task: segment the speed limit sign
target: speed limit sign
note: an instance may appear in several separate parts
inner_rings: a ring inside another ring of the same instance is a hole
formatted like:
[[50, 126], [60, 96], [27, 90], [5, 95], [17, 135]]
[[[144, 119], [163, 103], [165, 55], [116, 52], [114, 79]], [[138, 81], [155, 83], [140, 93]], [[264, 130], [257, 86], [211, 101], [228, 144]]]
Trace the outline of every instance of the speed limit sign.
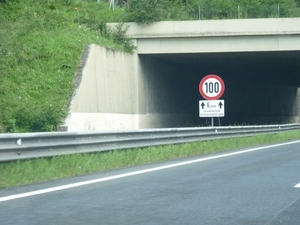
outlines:
[[204, 98], [208, 100], [216, 100], [220, 98], [223, 94], [225, 90], [225, 85], [223, 81], [219, 76], [212, 74], [205, 76], [200, 82], [199, 87], [199, 91], [200, 93], [203, 97]]

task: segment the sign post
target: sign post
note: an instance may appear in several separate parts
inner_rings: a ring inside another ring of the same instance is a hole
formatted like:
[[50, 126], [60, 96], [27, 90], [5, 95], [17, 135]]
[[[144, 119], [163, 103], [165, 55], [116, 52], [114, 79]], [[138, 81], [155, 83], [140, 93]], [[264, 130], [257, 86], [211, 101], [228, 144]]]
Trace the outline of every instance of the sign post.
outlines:
[[199, 90], [200, 94], [207, 100], [200, 100], [199, 103], [199, 116], [202, 117], [211, 117], [211, 126], [214, 126], [214, 117], [224, 117], [225, 115], [225, 104], [224, 100], [218, 100], [223, 94], [225, 90], [225, 85], [223, 81], [219, 76], [212, 74], [206, 76], [200, 81], [199, 86]]

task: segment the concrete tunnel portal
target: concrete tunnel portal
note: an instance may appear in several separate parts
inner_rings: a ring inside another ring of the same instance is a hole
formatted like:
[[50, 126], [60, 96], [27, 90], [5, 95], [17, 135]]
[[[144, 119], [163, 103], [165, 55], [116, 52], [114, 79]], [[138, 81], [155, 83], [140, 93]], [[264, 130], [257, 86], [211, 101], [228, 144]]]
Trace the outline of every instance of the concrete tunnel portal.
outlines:
[[299, 98], [298, 87], [300, 87], [300, 51], [269, 51], [267, 52], [233, 52], [211, 53], [193, 53], [185, 54], [181, 53], [171, 54], [139, 54], [139, 60], [141, 72], [144, 81], [141, 90], [144, 94], [145, 98], [139, 110], [143, 114], [154, 114], [165, 115], [161, 127], [185, 127], [204, 126], [210, 124], [210, 118], [199, 118], [199, 100], [205, 100], [199, 93], [198, 86], [201, 79], [208, 74], [215, 74], [219, 76], [224, 80], [226, 88], [225, 92], [221, 98], [225, 101], [225, 117], [215, 119], [215, 125], [245, 125], [299, 122]]
[[210, 118], [199, 116], [199, 101], [204, 99], [199, 92], [199, 81], [208, 74], [215, 74], [221, 77], [225, 84], [225, 92], [221, 98], [225, 103], [225, 116], [214, 120], [214, 124], [223, 126], [236, 125], [250, 125], [292, 123], [299, 123], [300, 113], [300, 18], [272, 18], [270, 19], [217, 20], [197, 21], [164, 21], [146, 25], [135, 23], [128, 23], [127, 35], [131, 37], [136, 46], [136, 51], [132, 54], [101, 47], [93, 44], [88, 46], [85, 51], [84, 66], [79, 72], [80, 83], [75, 90], [71, 101], [70, 112], [63, 125], [68, 131], [117, 130], [210, 126]]

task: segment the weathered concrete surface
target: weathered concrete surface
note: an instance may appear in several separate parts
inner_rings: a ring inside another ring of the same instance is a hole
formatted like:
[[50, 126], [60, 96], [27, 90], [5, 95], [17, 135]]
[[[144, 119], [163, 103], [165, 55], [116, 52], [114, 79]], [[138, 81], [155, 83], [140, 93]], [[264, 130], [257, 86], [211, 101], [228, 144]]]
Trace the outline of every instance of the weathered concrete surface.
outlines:
[[300, 18], [270, 18], [266, 19], [239, 19], [217, 20], [208, 20], [186, 21], [164, 21], [145, 25], [137, 23], [128, 23], [130, 26], [127, 34], [136, 39], [153, 38], [158, 38], [162, 37], [165, 38], [194, 37], [237, 36], [246, 36], [269, 35], [287, 35], [300, 34]]
[[[140, 119], [139, 124], [141, 128], [168, 127], [175, 127], [192, 125], [190, 122], [194, 111], [189, 110], [194, 103], [193, 100], [199, 96], [197, 87], [198, 81], [194, 76], [194, 78], [189, 75], [192, 71], [187, 67], [166, 61], [157, 59], [150, 57], [140, 57], [139, 59], [140, 71], [139, 69], [140, 78], [143, 82], [139, 85], [143, 88], [139, 95], [139, 107]], [[196, 113], [195, 116], [198, 118]]]
[[72, 114], [71, 112], [71, 117], [68, 124], [68, 131], [84, 131], [115, 130], [119, 130], [138, 129], [139, 125], [138, 122], [139, 120], [138, 115], [127, 114], [107, 113], [79, 113], [73, 112]]
[[219, 37], [195, 37], [187, 39], [188, 38], [174, 38], [142, 39], [138, 41], [138, 54], [155, 54], [178, 53], [198, 53], [221, 52], [242, 52], [265, 51], [275, 51], [300, 50], [300, 35], [290, 36], [286, 36], [276, 35], [274, 36], [239, 36], [231, 37], [227, 36]]
[[66, 122], [68, 127], [68, 131], [87, 130], [131, 129], [138, 128], [138, 119], [136, 115], [137, 111], [137, 93], [136, 76], [134, 68], [134, 55], [105, 48], [95, 45], [91, 45], [85, 65], [82, 71], [82, 77], [80, 85], [72, 101], [71, 112]]
[[277, 18], [273, 19], [261, 19], [221, 20], [187, 21], [173, 21], [153, 23], [147, 26], [135, 23], [130, 23], [130, 28], [127, 34], [138, 40], [137, 43], [138, 54], [155, 54], [178, 53], [232, 52], [259, 51], [273, 51], [300, 50], [300, 18]]
[[83, 70], [83, 74], [82, 81], [72, 108], [72, 112], [97, 113], [119, 113], [130, 114], [135, 112], [135, 104], [136, 100], [135, 89], [135, 77], [133, 65], [133, 55], [112, 50], [95, 45], [91, 45], [90, 52], [85, 66]]

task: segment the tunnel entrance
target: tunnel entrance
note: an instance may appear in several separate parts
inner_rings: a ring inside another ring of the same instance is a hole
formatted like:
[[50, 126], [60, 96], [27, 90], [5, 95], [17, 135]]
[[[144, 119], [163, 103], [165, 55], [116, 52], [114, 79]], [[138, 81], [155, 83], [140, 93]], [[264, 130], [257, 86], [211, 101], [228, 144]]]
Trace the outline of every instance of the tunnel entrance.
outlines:
[[199, 118], [199, 100], [204, 100], [198, 90], [198, 86], [201, 79], [208, 74], [216, 74], [224, 80], [226, 88], [224, 95], [220, 98], [225, 101], [225, 117], [217, 119], [215, 123], [223, 126], [234, 125], [250, 125], [299, 122], [299, 104], [298, 87], [300, 87], [300, 51], [280, 51], [276, 52], [241, 52], [219, 53], [161, 54], [139, 54], [141, 80], [142, 85], [139, 96], [142, 103], [139, 105], [139, 114], [148, 115], [147, 121], [151, 121], [148, 116], [159, 116], [163, 122], [159, 123], [148, 124], [147, 127], [183, 127], [204, 126], [209, 123], [210, 118]]

